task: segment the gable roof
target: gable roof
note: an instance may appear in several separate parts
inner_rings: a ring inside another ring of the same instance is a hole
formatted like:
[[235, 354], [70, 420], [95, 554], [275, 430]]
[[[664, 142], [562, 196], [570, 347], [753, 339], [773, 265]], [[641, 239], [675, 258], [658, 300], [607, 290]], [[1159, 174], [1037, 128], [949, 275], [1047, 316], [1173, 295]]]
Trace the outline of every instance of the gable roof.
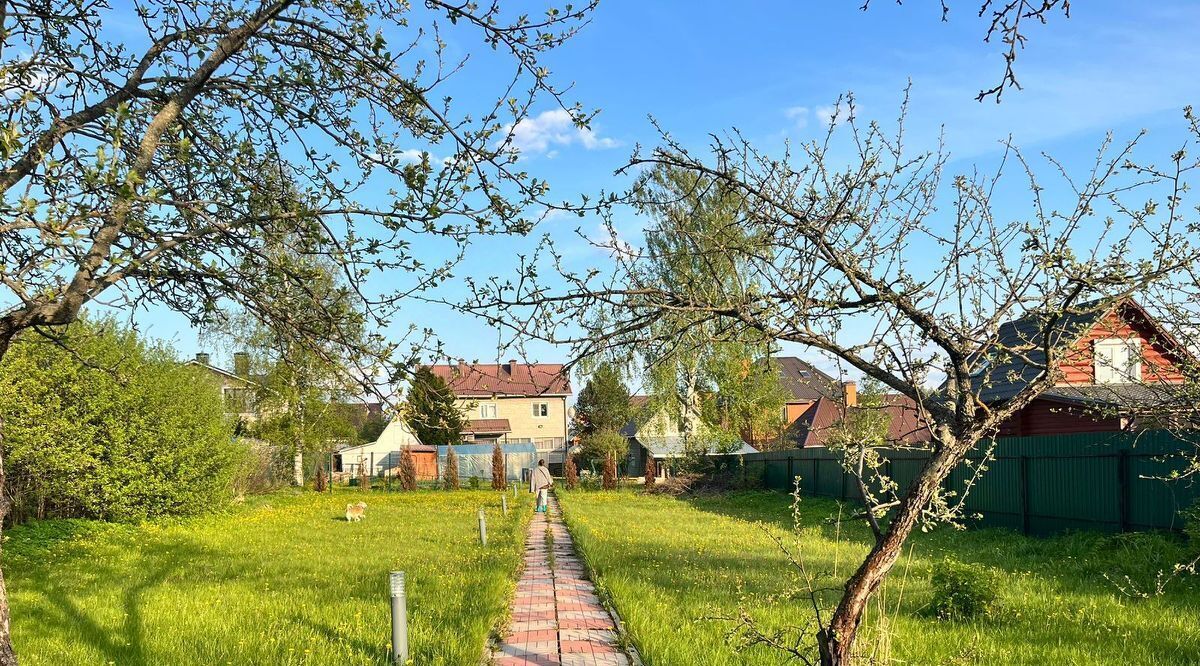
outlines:
[[799, 358], [791, 356], [776, 356], [768, 359], [767, 364], [778, 369], [782, 388], [790, 394], [795, 402], [808, 402], [824, 398], [837, 398], [840, 392], [839, 382], [809, 363]]
[[261, 386], [266, 378], [261, 375], [256, 375], [242, 376], [214, 365], [194, 359], [190, 359], [183, 364], [201, 368], [216, 374], [251, 385]]
[[[1124, 318], [1136, 317], [1155, 330], [1156, 340], [1166, 346], [1173, 353], [1190, 359], [1191, 354], [1133, 299], [1128, 298], [1113, 303], [1105, 307], [1100, 300], [1086, 302], [1062, 314], [1061, 318], [1047, 331], [1045, 313], [1033, 313], [1001, 325], [996, 334], [983, 351], [969, 362], [979, 374], [971, 379], [981, 401], [986, 403], [999, 402], [1012, 398], [1040, 376], [1047, 362], [1044, 347], [1060, 348], [1072, 346], [1116, 311]], [[1050, 398], [1057, 396], [1070, 401], [1084, 401], [1086, 392], [1066, 390], [1062, 386], [1049, 389], [1044, 395]]]
[[528, 364], [512, 360], [502, 364], [470, 364], [462, 362], [455, 364], [441, 364], [429, 366], [432, 372], [443, 379], [458, 397], [479, 397], [496, 395], [532, 397], [543, 396], [565, 396], [571, 394], [569, 379], [563, 374], [563, 364]]
[[[812, 405], [786, 429], [784, 439], [799, 447], [825, 446], [843, 417], [843, 408], [838, 401], [822, 397]], [[930, 441], [933, 435], [920, 418], [916, 403], [904, 396], [896, 394], [884, 395], [881, 407], [852, 406], [847, 411], [880, 409], [889, 416], [889, 428], [886, 438], [889, 443], [900, 445], [914, 445]]]

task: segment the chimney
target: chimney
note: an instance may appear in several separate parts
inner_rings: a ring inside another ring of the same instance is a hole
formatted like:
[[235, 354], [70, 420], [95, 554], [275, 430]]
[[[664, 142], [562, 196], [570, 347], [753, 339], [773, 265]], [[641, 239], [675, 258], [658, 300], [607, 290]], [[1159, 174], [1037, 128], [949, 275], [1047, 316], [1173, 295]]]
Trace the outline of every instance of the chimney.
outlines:
[[515, 359], [509, 359], [507, 362], [507, 372], [511, 375], [513, 375], [517, 366], [518, 361]]
[[195, 354], [195, 359], [198, 363], [206, 365], [211, 365], [211, 357], [209, 353], [200, 352]]
[[233, 354], [234, 362], [234, 374], [243, 378], [248, 378], [250, 373], [250, 357], [248, 352], [237, 352]]
[[853, 407], [857, 405], [857, 387], [856, 382], [852, 381], [843, 382], [843, 387], [845, 406], [848, 407]]
[[467, 365], [464, 359], [459, 358], [455, 367], [455, 376], [461, 376], [466, 375], [467, 371]]

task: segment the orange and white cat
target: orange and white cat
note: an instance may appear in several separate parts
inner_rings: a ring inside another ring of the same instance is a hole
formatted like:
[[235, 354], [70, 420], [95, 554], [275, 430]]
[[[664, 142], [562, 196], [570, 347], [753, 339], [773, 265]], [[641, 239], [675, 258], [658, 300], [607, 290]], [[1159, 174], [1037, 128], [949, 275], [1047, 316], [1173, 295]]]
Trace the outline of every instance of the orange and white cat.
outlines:
[[348, 504], [346, 508], [346, 520], [349, 522], [354, 522], [361, 521], [365, 514], [367, 506], [366, 502], [360, 502], [353, 504]]

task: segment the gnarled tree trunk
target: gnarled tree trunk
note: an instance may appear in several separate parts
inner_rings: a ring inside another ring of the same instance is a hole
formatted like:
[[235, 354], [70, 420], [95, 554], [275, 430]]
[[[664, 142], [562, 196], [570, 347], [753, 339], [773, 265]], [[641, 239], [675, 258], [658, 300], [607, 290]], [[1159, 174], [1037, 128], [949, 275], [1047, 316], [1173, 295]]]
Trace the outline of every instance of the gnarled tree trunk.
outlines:
[[934, 497], [943, 481], [958, 463], [962, 453], [961, 442], [943, 442], [942, 450], [932, 457], [899, 507], [896, 515], [868, 555], [846, 584], [845, 592], [828, 625], [817, 635], [822, 666], [847, 666], [853, 663], [852, 659], [854, 642], [869, 599], [883, 581], [901, 555], [904, 544], [916, 525], [923, 511]]
[[[2, 568], [0, 568], [0, 666], [15, 666], [18, 662], [11, 643], [9, 606], [5, 582], [3, 576]], [[0, 413], [0, 533], [3, 528], [3, 523], [8, 514], [9, 508], [9, 497], [5, 484], [4, 461], [4, 417]], [[11, 342], [11, 336], [0, 336], [0, 362], [2, 362]], [[2, 542], [2, 535], [0, 535], [0, 542]]]

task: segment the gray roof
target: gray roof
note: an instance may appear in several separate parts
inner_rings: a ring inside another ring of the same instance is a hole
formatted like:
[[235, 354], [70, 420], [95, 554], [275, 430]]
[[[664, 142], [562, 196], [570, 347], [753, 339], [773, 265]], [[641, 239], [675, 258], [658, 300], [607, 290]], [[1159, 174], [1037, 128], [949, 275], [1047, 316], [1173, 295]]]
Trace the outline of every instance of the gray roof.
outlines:
[[[648, 449], [655, 458], [671, 458], [680, 457], [684, 454], [685, 448], [682, 438], [678, 436], [665, 436], [661, 437], [635, 437], [635, 441]], [[705, 455], [744, 455], [750, 453], [757, 453], [757, 449], [742, 441], [739, 447], [732, 451], [719, 451], [711, 449]]]
[[841, 392], [840, 383], [808, 362], [792, 356], [776, 356], [769, 359], [768, 363], [779, 370], [781, 387], [792, 396], [794, 401], [809, 402], [823, 397], [833, 399], [839, 398]]
[[1063, 402], [1091, 405], [1106, 405], [1130, 407], [1168, 407], [1185, 406], [1194, 407], [1191, 402], [1194, 397], [1183, 391], [1179, 385], [1171, 385], [1136, 383], [1112, 384], [1057, 386], [1044, 392], [1040, 397]]
[[980, 372], [972, 381], [981, 401], [986, 403], [1004, 401], [1018, 394], [1044, 372], [1047, 360], [1044, 352], [1047, 328], [1049, 328], [1049, 347], [1067, 346], [1089, 331], [1113, 309], [1101, 307], [1096, 301], [1079, 305], [1051, 325], [1048, 314], [1036, 313], [1002, 324], [996, 335], [970, 364]]

